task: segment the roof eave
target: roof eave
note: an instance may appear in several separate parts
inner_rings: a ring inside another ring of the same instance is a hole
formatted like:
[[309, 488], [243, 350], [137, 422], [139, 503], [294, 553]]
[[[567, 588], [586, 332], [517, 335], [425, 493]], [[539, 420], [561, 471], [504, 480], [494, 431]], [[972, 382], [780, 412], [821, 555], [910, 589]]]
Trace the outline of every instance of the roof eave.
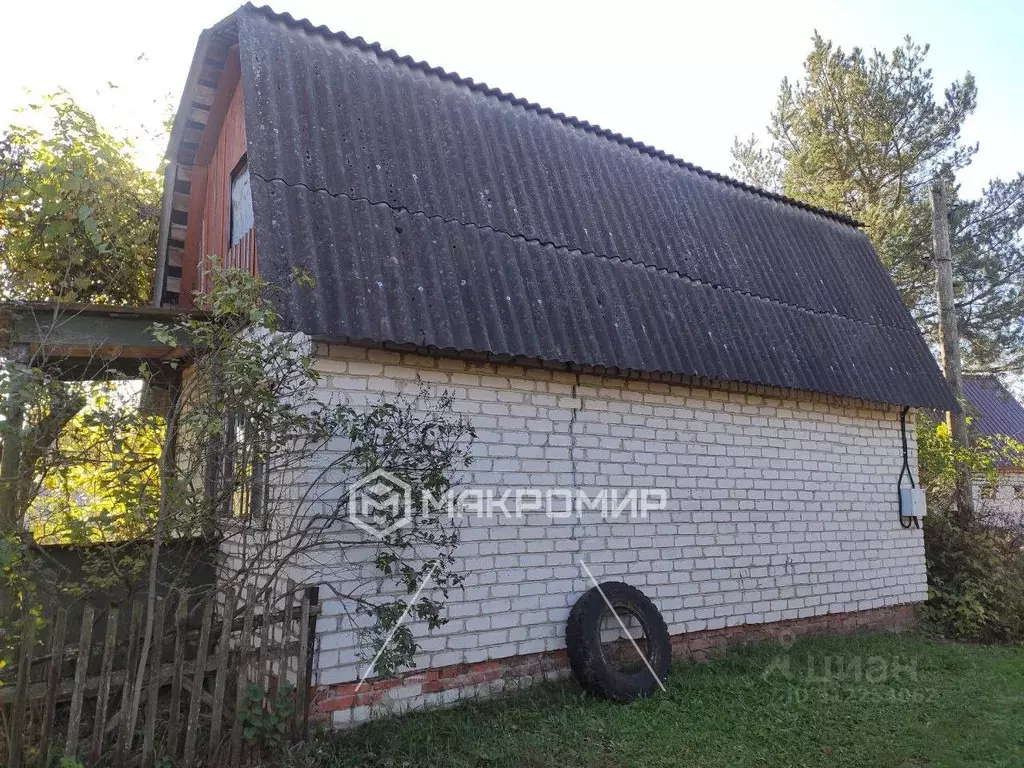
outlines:
[[153, 305], [160, 308], [163, 304], [174, 190], [174, 181], [176, 176], [178, 151], [189, 113], [189, 105], [198, 82], [203, 62], [207, 56], [212, 30], [207, 28], [200, 35], [169, 137], [165, 157], [167, 164], [165, 168], [156, 268], [153, 297]]
[[237, 10], [200, 33], [196, 48], [169, 137], [165, 157], [167, 161], [165, 172], [153, 297], [153, 304], [158, 307], [163, 305], [170, 240], [171, 220], [174, 208], [174, 189], [179, 163], [179, 152], [190, 114], [190, 110], [212, 42], [226, 34], [230, 34], [236, 19]]

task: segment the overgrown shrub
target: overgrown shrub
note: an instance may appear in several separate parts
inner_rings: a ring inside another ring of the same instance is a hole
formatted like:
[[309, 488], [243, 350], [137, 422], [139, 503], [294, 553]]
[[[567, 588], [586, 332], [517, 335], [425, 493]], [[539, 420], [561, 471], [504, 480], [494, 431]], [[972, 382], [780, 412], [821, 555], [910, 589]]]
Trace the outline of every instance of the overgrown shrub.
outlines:
[[274, 755], [279, 754], [287, 742], [288, 736], [288, 726], [294, 714], [294, 688], [286, 683], [275, 692], [269, 694], [261, 685], [250, 683], [246, 690], [244, 699], [237, 715], [242, 727], [242, 734], [245, 741], [255, 745], [265, 752]]
[[967, 531], [961, 528], [948, 510], [929, 514], [924, 526], [929, 588], [929, 598], [925, 606], [925, 617], [945, 635], [955, 639], [989, 642], [1024, 642], [1024, 555], [1021, 550], [1021, 542], [1015, 531], [978, 524]]
[[957, 519], [954, 496], [956, 461], [969, 465], [974, 480], [995, 483], [997, 461], [1008, 456], [1019, 456], [1019, 446], [977, 439], [969, 449], [956, 448], [945, 424], [935, 424], [921, 417], [918, 428], [921, 479], [928, 496], [928, 515], [925, 519], [924, 532], [929, 588], [929, 598], [924, 608], [924, 617], [942, 634], [953, 639], [981, 642], [1024, 642], [1024, 521], [1015, 525], [1005, 518], [990, 518], [983, 506], [976, 510], [975, 518], [969, 526], [963, 527]]

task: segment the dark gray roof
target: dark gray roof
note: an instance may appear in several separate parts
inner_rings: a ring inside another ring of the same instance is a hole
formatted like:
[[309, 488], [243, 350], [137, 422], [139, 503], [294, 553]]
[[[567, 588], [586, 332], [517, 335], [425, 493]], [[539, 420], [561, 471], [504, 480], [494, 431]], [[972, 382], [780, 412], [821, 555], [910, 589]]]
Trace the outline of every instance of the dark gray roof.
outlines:
[[848, 220], [702, 170], [640, 143], [322, 27], [247, 5], [236, 13], [260, 265], [265, 277], [284, 286], [295, 266], [311, 272], [317, 288], [289, 287], [282, 309], [287, 323], [317, 337], [392, 343], [536, 358], [615, 370], [672, 373], [803, 389], [916, 406], [950, 407], [953, 400], [932, 356], [865, 235]]
[[[971, 432], [976, 435], [997, 438], [1005, 436], [1024, 444], [1024, 407], [1000, 381], [997, 376], [991, 375], [964, 376], [963, 386]], [[1020, 465], [1008, 458], [997, 463], [1003, 466]]]

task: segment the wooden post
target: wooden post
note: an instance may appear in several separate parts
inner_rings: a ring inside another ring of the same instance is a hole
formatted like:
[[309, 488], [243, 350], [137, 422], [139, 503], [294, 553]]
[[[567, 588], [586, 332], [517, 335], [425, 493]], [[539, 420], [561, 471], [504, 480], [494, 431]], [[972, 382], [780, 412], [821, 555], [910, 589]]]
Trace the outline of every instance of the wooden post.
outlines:
[[10, 724], [8, 768], [20, 768], [24, 763], [23, 747], [28, 706], [28, 692], [32, 659], [34, 650], [36, 628], [34, 619], [26, 607], [21, 625], [22, 634], [17, 673], [16, 688]]
[[212, 594], [206, 596], [202, 617], [200, 636], [190, 697], [190, 701], [185, 730], [185, 744], [182, 765], [187, 766], [192, 766], [196, 751], [199, 727], [199, 721], [209, 647], [209, 641], [213, 616], [214, 598]]
[[166, 609], [170, 599], [165, 597], [157, 603], [152, 643], [150, 649], [149, 678], [149, 687], [144, 729], [142, 764], [143, 768], [150, 768], [154, 763], [155, 736], [161, 680], [163, 651], [165, 639], [163, 633]]
[[[961, 360], [952, 274], [952, 262], [946, 192], [944, 185], [937, 179], [931, 186], [933, 239], [943, 369], [946, 378], [958, 402], [962, 407], [964, 401]], [[973, 519], [973, 500], [969, 467], [960, 464], [957, 468], [956, 490], [959, 522], [966, 528]], [[965, 411], [961, 406], [959, 413], [947, 412], [947, 421], [954, 444], [958, 447], [967, 447], [969, 443]]]
[[74, 682], [69, 718], [65, 755], [69, 757], [75, 757], [77, 750], [84, 697], [84, 693], [89, 664], [94, 612], [93, 605], [85, 604], [83, 611]]
[[237, 715], [241, 712], [250, 680], [249, 663], [250, 650], [253, 645], [252, 641], [254, 614], [257, 593], [254, 585], [249, 585], [247, 592], [242, 634], [239, 639], [238, 654], [238, 662], [236, 666], [236, 686], [235, 715], [233, 719], [230, 745], [230, 765], [235, 768], [240, 764], [243, 738], [241, 718]]
[[132, 605], [130, 629], [120, 712], [121, 720], [113, 764], [114, 768], [121, 768], [124, 764], [127, 754], [131, 750], [137, 719], [139, 698], [134, 695], [136, 682], [134, 673], [140, 663], [139, 656], [141, 649], [140, 634], [146, 609], [141, 601], [135, 600]]
[[264, 691], [265, 695], [269, 697], [269, 682], [271, 675], [268, 665], [272, 663], [269, 656], [270, 631], [271, 623], [271, 613], [274, 603], [274, 592], [273, 585], [268, 583], [262, 609], [260, 632], [260, 641], [256, 682]]
[[210, 736], [208, 752], [208, 764], [214, 765], [219, 750], [228, 672], [231, 635], [237, 599], [237, 593], [233, 587], [228, 587], [225, 597], [219, 640], [217, 644], [216, 671], [210, 727]]
[[90, 765], [98, 763], [103, 753], [103, 747], [107, 718], [107, 711], [109, 702], [116, 646], [116, 638], [119, 622], [119, 608], [113, 604], [109, 606], [106, 618], [106, 631], [101, 664], [99, 688], [94, 719], [94, 727], [87, 760]]
[[295, 582], [289, 578], [286, 583], [286, 593], [280, 631], [280, 646], [282, 650], [279, 656], [278, 665], [278, 673], [273, 688], [272, 695], [276, 696], [282, 686], [288, 683], [289, 656], [287, 649], [290, 639], [289, 629], [292, 618], [295, 594]]
[[299, 637], [296, 683], [295, 734], [299, 739], [305, 739], [307, 730], [308, 718], [308, 700], [311, 681], [311, 648], [315, 635], [314, 628], [311, 623], [311, 596], [312, 588], [303, 588]]
[[187, 600], [186, 593], [182, 590], [177, 592], [177, 603], [174, 622], [174, 636], [173, 667], [171, 682], [171, 694], [168, 719], [167, 752], [172, 755], [178, 755], [180, 713], [181, 707], [181, 695], [184, 663], [185, 657], [185, 639], [187, 615]]
[[[26, 387], [29, 377], [25, 362], [28, 356], [27, 348], [21, 345], [13, 345], [3, 350], [6, 359], [7, 379], [6, 397], [0, 409], [3, 416], [3, 432], [0, 436], [0, 536], [18, 537], [22, 532], [21, 490], [23, 486], [22, 464], [25, 434], [25, 423]], [[8, 587], [0, 588], [0, 621], [10, 628], [18, 619], [16, 595]], [[10, 313], [4, 312], [2, 322], [7, 326], [10, 322]], [[10, 334], [5, 333], [9, 344]]]
[[39, 749], [39, 764], [43, 766], [50, 766], [49, 753], [54, 721], [56, 698], [63, 662], [67, 622], [67, 609], [61, 608], [57, 612], [52, 636], [50, 657], [47, 671], [45, 699]]

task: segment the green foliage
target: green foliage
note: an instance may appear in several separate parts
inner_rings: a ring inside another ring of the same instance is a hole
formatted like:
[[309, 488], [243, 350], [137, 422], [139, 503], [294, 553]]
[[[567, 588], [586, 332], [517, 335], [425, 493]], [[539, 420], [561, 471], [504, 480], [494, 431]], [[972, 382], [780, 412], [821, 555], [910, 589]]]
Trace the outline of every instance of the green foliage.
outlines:
[[24, 541], [14, 535], [2, 535], [0, 539], [0, 598], [5, 613], [0, 616], [0, 672], [17, 661], [22, 636], [33, 623], [38, 630], [44, 623], [36, 594], [38, 590], [37, 580], [33, 578], [34, 572], [33, 564]]
[[143, 538], [153, 524], [159, 497], [159, 461], [166, 432], [164, 415], [144, 411], [140, 406], [143, 389], [152, 382], [145, 371], [146, 378], [64, 382], [51, 377], [45, 354], [24, 364], [8, 361], [0, 370], [0, 392], [9, 410], [14, 399], [21, 403], [22, 424], [0, 421], [0, 438], [17, 439], [22, 449], [20, 475], [0, 479], [0, 488], [14, 492], [15, 519], [23, 521], [37, 543], [87, 544]]
[[258, 684], [250, 683], [246, 689], [243, 701], [237, 715], [242, 727], [243, 738], [270, 753], [279, 754], [288, 740], [288, 725], [295, 712], [295, 687], [288, 684], [281, 685], [275, 693], [269, 694]]
[[763, 147], [756, 138], [734, 142], [732, 171], [740, 178], [860, 220], [905, 301], [926, 332], [933, 333], [937, 322], [931, 254], [930, 182], [939, 177], [952, 187], [951, 233], [955, 287], [965, 359], [975, 368], [990, 370], [1018, 369], [1024, 357], [1024, 245], [1020, 233], [1024, 223], [1024, 174], [1010, 181], [993, 180], [978, 200], [960, 200], [955, 193], [955, 173], [969, 165], [978, 147], [962, 143], [961, 128], [976, 106], [977, 88], [970, 73], [946, 87], [937, 99], [933, 76], [926, 63], [929, 47], [916, 45], [909, 38], [889, 55], [877, 51], [869, 57], [856, 47], [848, 53], [816, 34], [800, 81], [783, 80], [768, 128], [769, 144]]
[[978, 509], [976, 522], [966, 530], [959, 524], [954, 505], [957, 462], [969, 467], [975, 482], [998, 482], [997, 460], [1020, 458], [1020, 446], [1011, 441], [979, 439], [969, 448], [956, 447], [945, 424], [932, 424], [922, 416], [917, 424], [921, 481], [927, 492], [929, 509], [924, 522], [925, 549], [929, 584], [929, 598], [924, 609], [924, 616], [943, 634], [955, 639], [985, 642], [1024, 642], [1024, 529], [1005, 518], [987, 518], [983, 507]]
[[0, 300], [52, 300], [134, 305], [144, 303], [150, 298], [159, 219], [160, 181], [158, 174], [139, 168], [132, 158], [132, 141], [109, 134], [67, 92], [59, 91], [29, 106], [28, 112], [51, 117], [46, 130], [14, 125], [0, 135], [0, 282]]
[[958, 526], [954, 516], [945, 510], [930, 513], [925, 522], [925, 544], [929, 581], [929, 597], [923, 613], [944, 634], [955, 639], [985, 642], [1024, 642], [1024, 556], [1021, 551], [1022, 539], [1015, 531], [993, 526], [976, 526], [966, 530]]
[[[409, 488], [412, 509], [421, 510], [427, 493], [438, 499], [451, 489], [459, 471], [469, 464], [469, 447], [475, 435], [471, 424], [454, 410], [451, 394], [420, 389], [418, 393], [384, 395], [375, 401], [354, 404], [325, 398], [314, 362], [312, 341], [302, 334], [283, 330], [272, 300], [275, 288], [259, 278], [214, 264], [210, 265], [211, 290], [197, 301], [207, 312], [155, 328], [156, 339], [171, 344], [184, 337], [193, 348], [204, 350], [188, 369], [176, 419], [175, 494], [167, 504], [215, 538], [246, 540], [232, 560], [241, 573], [254, 570], [273, 578], [312, 552], [338, 551], [337, 572], [317, 554], [318, 577], [327, 583], [352, 582], [347, 552], [354, 549], [368, 568], [366, 582], [336, 595], [351, 602], [352, 614], [372, 621], [359, 623], [375, 652], [381, 650], [375, 673], [385, 675], [411, 662], [418, 646], [409, 626], [398, 622], [404, 612], [433, 629], [444, 623], [443, 608], [450, 589], [462, 583], [454, 556], [459, 531], [445, 514], [417, 514], [409, 524], [384, 531], [394, 519], [382, 520], [382, 531], [368, 556], [363, 533], [355, 533], [349, 515], [350, 489], [371, 471], [384, 470]], [[429, 578], [429, 587], [413, 605], [408, 599]], [[309, 277], [299, 273], [292, 275], [298, 287], [309, 287]], [[280, 477], [302, 476], [302, 482], [281, 482]], [[218, 457], [215, 469], [210, 464], [211, 451]]]
[[[155, 584], [162, 542], [198, 536], [229, 555], [218, 574], [223, 586], [273, 582], [317, 561], [316, 578], [330, 584], [351, 583], [349, 552], [368, 578], [339, 591], [375, 648], [384, 648], [376, 673], [387, 674], [411, 662], [418, 646], [408, 625], [397, 626], [411, 596], [428, 578], [430, 586], [408, 611], [432, 630], [444, 623], [443, 608], [450, 589], [462, 583], [453, 558], [459, 532], [446, 514], [424, 514], [370, 542], [349, 518], [349, 494], [356, 481], [375, 470], [386, 470], [409, 487], [416, 510], [427, 495], [444, 496], [468, 461], [473, 426], [454, 410], [449, 393], [389, 394], [374, 402], [351, 403], [324, 398], [310, 338], [283, 329], [272, 302], [274, 288], [256, 276], [211, 265], [211, 291], [199, 300], [205, 311], [152, 328], [158, 342], [197, 350], [173, 384], [144, 368], [132, 384], [106, 370], [98, 383], [53, 381], [44, 351], [28, 364], [9, 364], [2, 382], [7, 403], [20, 402], [24, 427], [0, 421], [5, 440], [20, 436], [21, 468], [14, 477], [0, 479], [0, 490], [15, 490], [18, 518], [13, 522], [10, 557], [0, 547], [0, 564], [26, 583], [41, 582], [63, 591], [135, 586], [144, 570]], [[114, 545], [85, 548], [85, 584], [43, 577], [37, 542], [85, 544], [103, 541]], [[161, 384], [172, 390], [157, 414], [142, 406], [142, 393]], [[35, 537], [18, 535], [24, 521]], [[309, 286], [308, 277], [296, 274], [297, 283]], [[384, 647], [392, 628], [395, 638]]]
[[37, 542], [81, 544], [144, 538], [151, 530], [159, 502], [159, 464], [165, 433], [165, 421], [162, 416], [143, 412], [139, 407], [140, 383], [102, 383], [76, 385], [87, 394], [87, 405], [68, 421], [35, 470], [39, 475], [38, 492], [27, 510], [27, 521]]
[[995, 482], [998, 477], [997, 467], [1000, 459], [1007, 458], [1015, 460], [1018, 455], [1013, 441], [996, 441], [988, 437], [976, 436], [970, 447], [965, 448], [955, 445], [946, 422], [933, 422], [926, 414], [919, 414], [917, 420], [918, 427], [917, 432], [921, 485], [926, 489], [929, 503], [929, 512], [933, 508], [940, 510], [951, 509], [955, 502], [957, 466], [965, 467], [976, 481]]
[[[476, 437], [470, 422], [454, 414], [452, 394], [445, 392], [437, 396], [422, 388], [417, 396], [393, 400], [383, 399], [359, 410], [345, 405], [335, 411], [340, 430], [352, 447], [332, 469], [348, 476], [362, 476], [381, 469], [410, 487], [410, 507], [417, 511], [413, 525], [396, 527], [382, 536], [373, 563], [384, 576], [394, 581], [406, 596], [413, 595], [427, 577], [434, 590], [422, 593], [413, 604], [402, 597], [357, 602], [357, 612], [372, 615], [376, 623], [364, 633], [372, 648], [379, 650], [374, 671], [385, 676], [411, 661], [418, 647], [411, 629], [402, 617], [425, 622], [430, 630], [444, 624], [443, 607], [450, 590], [462, 583], [462, 575], [452, 569], [455, 564], [453, 553], [458, 541], [458, 530], [445, 525], [444, 514], [432, 515], [420, 514], [426, 495], [439, 500], [452, 489], [454, 474], [471, 463], [467, 445]], [[380, 511], [379, 522], [382, 528], [390, 528], [404, 512], [397, 507]], [[432, 557], [415, 557], [415, 551], [426, 546]]]

